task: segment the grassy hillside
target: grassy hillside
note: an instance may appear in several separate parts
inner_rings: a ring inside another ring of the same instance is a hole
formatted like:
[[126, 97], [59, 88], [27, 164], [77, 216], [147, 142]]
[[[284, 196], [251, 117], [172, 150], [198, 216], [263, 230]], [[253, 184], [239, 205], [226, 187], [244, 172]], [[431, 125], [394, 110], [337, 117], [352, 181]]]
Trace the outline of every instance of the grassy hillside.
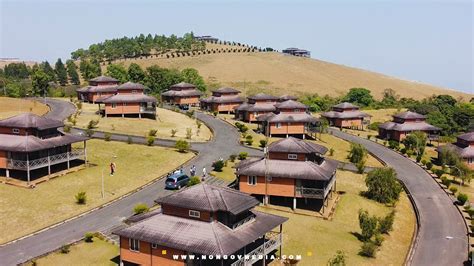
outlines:
[[[455, 97], [463, 97], [468, 100], [472, 95], [425, 84], [403, 80], [377, 73], [318, 60], [314, 59], [286, 56], [280, 53], [272, 52], [270, 53], [221, 53], [172, 58], [160, 57], [125, 60], [121, 60], [114, 63], [122, 63], [126, 66], [133, 62], [137, 63], [144, 68], [156, 64], [163, 67], [182, 69], [188, 67], [196, 68], [209, 84], [216, 86], [233, 86], [241, 89], [249, 94], [259, 91], [264, 91], [276, 94], [292, 93], [298, 95], [302, 95], [306, 93], [317, 93], [321, 95], [328, 94], [332, 96], [342, 95], [352, 87], [364, 87], [370, 89], [375, 98], [381, 98], [384, 89], [391, 88], [403, 97], [411, 97], [419, 99], [436, 94], [449, 94]], [[213, 44], [208, 44], [206, 49], [221, 48], [224, 46]], [[233, 46], [227, 48], [237, 48]]]
[[49, 107], [36, 101], [4, 97], [0, 97], [0, 119], [3, 119], [17, 115], [22, 113], [31, 112], [38, 115], [43, 115], [49, 111]]

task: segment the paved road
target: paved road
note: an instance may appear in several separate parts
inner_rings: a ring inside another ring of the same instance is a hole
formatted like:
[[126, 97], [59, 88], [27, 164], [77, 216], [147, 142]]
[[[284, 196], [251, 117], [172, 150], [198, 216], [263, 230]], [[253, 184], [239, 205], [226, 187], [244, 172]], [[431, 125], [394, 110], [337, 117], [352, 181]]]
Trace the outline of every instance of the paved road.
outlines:
[[393, 167], [396, 171], [399, 179], [405, 183], [418, 208], [420, 216], [420, 225], [418, 237], [418, 243], [415, 248], [412, 259], [411, 264], [416, 266], [421, 265], [462, 265], [467, 258], [468, 245], [466, 228], [462, 217], [456, 209], [451, 198], [446, 195], [429, 175], [421, 168], [410, 160], [395, 152], [371, 141], [336, 130], [331, 129], [334, 136], [364, 145], [368, 150], [381, 159], [389, 166]]
[[[60, 247], [65, 243], [69, 243], [82, 238], [86, 232], [97, 231], [107, 232], [112, 228], [121, 224], [123, 219], [132, 215], [132, 209], [138, 203], [143, 202], [151, 206], [154, 200], [162, 196], [172, 193], [172, 191], [164, 190], [164, 179], [161, 179], [156, 182], [133, 194], [102, 208], [53, 228], [7, 245], [0, 248], [0, 265], [15, 265]], [[235, 128], [225, 122], [203, 113], [196, 113], [197, 117], [201, 120], [215, 132], [218, 132], [210, 142], [193, 144], [192, 148], [200, 153], [185, 166], [189, 167], [194, 164], [198, 167], [198, 174], [201, 174], [201, 170], [204, 165], [210, 171], [212, 162], [220, 158], [227, 158], [232, 154], [245, 151], [252, 155], [257, 155], [261, 152], [257, 150], [243, 147], [238, 143], [239, 134]], [[75, 111], [68, 102], [58, 100], [48, 99], [47, 102], [51, 107], [55, 118], [65, 118]], [[139, 139], [134, 140], [138, 143]]]
[[36, 98], [36, 100], [40, 102], [45, 103], [50, 107], [50, 111], [44, 116], [51, 119], [61, 120], [62, 121], [66, 119], [66, 118], [74, 113], [76, 109], [74, 105], [70, 102], [66, 101], [53, 99], [49, 98], [44, 99], [40, 98]]

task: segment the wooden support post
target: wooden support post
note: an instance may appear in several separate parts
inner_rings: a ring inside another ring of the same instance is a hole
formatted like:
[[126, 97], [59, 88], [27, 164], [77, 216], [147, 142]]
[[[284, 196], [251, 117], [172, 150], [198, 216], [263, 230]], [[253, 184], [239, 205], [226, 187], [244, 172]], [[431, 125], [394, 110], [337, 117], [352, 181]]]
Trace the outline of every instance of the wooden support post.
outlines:
[[9, 178], [10, 176], [9, 170], [7, 167], [6, 172], [6, 177]]
[[280, 247], [279, 251], [280, 249], [279, 254], [280, 252], [279, 256], [281, 259], [282, 255], [282, 248], [283, 244], [282, 239], [282, 228], [283, 224], [280, 224], [280, 232], [279, 237], [280, 243]]
[[139, 112], [139, 119], [141, 119], [141, 112]]
[[48, 155], [48, 176], [52, 175], [51, 174], [51, 165], [50, 152], [48, 148], [47, 154], [48, 152], [47, 157]]
[[30, 185], [30, 171], [29, 160], [29, 156], [27, 152], [27, 184]]
[[293, 210], [295, 210], [297, 206], [297, 199], [295, 196], [293, 199]]

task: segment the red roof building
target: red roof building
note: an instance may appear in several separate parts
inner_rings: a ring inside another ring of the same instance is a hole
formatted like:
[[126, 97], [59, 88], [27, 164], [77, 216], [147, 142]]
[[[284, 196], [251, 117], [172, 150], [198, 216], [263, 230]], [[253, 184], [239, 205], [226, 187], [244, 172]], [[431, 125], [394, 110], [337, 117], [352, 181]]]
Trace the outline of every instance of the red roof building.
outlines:
[[119, 82], [118, 80], [110, 77], [104, 76], [100, 76], [93, 79], [89, 80], [89, 85], [85, 87], [76, 90], [78, 99], [81, 101], [95, 103], [98, 99], [103, 97], [110, 96], [116, 93]]
[[458, 136], [456, 142], [452, 144], [448, 144], [444, 146], [437, 147], [438, 159], [441, 152], [446, 149], [450, 149], [459, 155], [459, 156], [465, 163], [468, 167], [474, 170], [474, 132], [469, 132]]
[[[65, 124], [60, 121], [49, 119], [28, 113], [19, 115], [6, 119], [0, 121], [0, 171], [4, 171], [6, 177], [14, 177], [27, 182], [28, 184], [37, 177], [41, 177], [45, 173], [50, 176], [54, 168], [62, 168], [57, 166], [63, 165], [69, 169], [72, 162], [79, 160], [87, 161], [86, 144], [87, 138], [82, 136], [67, 134], [57, 130]], [[83, 142], [83, 149], [74, 148], [70, 145], [79, 142]]]
[[[260, 203], [253, 197], [244, 193], [228, 188], [214, 186], [202, 183], [191, 187], [157, 200], [162, 208], [151, 213], [129, 219], [133, 224], [126, 228], [117, 230], [113, 233], [120, 236], [120, 255], [121, 265], [246, 265], [253, 265], [258, 262], [265, 266], [268, 261], [259, 257], [274, 253], [279, 247], [281, 253], [282, 233], [282, 226], [287, 218], [261, 212], [252, 209]], [[212, 255], [215, 259], [205, 259]]]

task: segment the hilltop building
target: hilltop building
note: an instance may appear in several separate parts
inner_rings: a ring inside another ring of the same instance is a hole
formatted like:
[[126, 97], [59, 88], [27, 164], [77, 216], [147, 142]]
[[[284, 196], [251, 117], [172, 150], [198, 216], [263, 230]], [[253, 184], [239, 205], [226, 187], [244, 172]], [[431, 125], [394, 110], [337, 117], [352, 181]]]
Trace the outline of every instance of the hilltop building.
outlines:
[[203, 36], [195, 36], [194, 39], [201, 41], [210, 42], [214, 43], [218, 41], [220, 39], [210, 36], [211, 35], [207, 35]]
[[137, 116], [140, 118], [147, 116], [151, 116], [152, 118], [156, 118], [156, 98], [145, 94], [146, 87], [142, 84], [130, 82], [123, 83], [124, 84], [117, 86], [114, 94], [96, 99], [95, 102], [99, 104], [99, 110], [101, 102], [105, 107], [99, 111], [106, 117], [113, 116], [119, 116], [123, 117], [128, 116]]
[[331, 111], [322, 113], [321, 116], [327, 119], [330, 126], [335, 126], [341, 128], [347, 128], [363, 130], [365, 125], [370, 124], [370, 115], [366, 113], [360, 111], [358, 106], [352, 104], [347, 102], [344, 102], [333, 106]]
[[409, 134], [415, 131], [421, 131], [427, 133], [430, 139], [436, 138], [440, 128], [431, 125], [426, 122], [426, 116], [414, 112], [408, 111], [393, 115], [393, 121], [384, 123], [379, 125], [379, 138], [401, 141]]
[[438, 159], [441, 152], [446, 149], [451, 149], [459, 155], [459, 156], [469, 168], [474, 169], [474, 132], [469, 132], [458, 136], [456, 142], [452, 144], [448, 144], [444, 146], [437, 147]]
[[277, 109], [273, 112], [257, 116], [257, 120], [259, 123], [259, 131], [270, 137], [275, 136], [301, 136], [303, 139], [308, 134], [314, 131], [314, 129], [319, 121], [318, 119], [310, 115], [307, 111], [308, 107], [305, 105], [299, 102], [291, 100], [277, 103], [273, 106]]
[[263, 93], [260, 93], [255, 95], [247, 97], [247, 102], [240, 105], [235, 109], [235, 115], [236, 119], [246, 122], [252, 123], [253, 122], [257, 122], [257, 116], [269, 114], [277, 111], [276, 104], [282, 102], [289, 100], [296, 100], [297, 98], [293, 96], [288, 95], [284, 95], [280, 97], [275, 96]]
[[76, 90], [78, 99], [79, 101], [94, 103], [100, 98], [113, 95], [117, 92], [117, 88], [119, 84], [118, 80], [110, 77], [104, 76], [100, 76], [93, 79], [89, 80], [89, 85], [85, 87]]
[[[72, 162], [76, 163], [80, 160], [87, 161], [86, 144], [87, 138], [82, 136], [67, 134], [57, 130], [64, 125], [63, 122], [35, 115], [36, 114], [26, 113], [2, 120], [0, 120], [0, 171], [4, 172], [6, 177], [14, 177], [27, 182], [29, 184], [34, 179], [43, 175], [51, 175], [54, 169], [60, 169], [66, 167], [69, 169]], [[70, 145], [83, 141], [83, 149], [74, 148]]]
[[[120, 260], [122, 265], [253, 265], [257, 263], [264, 266], [268, 262], [258, 257], [274, 253], [279, 247], [281, 253], [282, 233], [282, 224], [289, 219], [287, 218], [252, 210], [259, 202], [254, 197], [230, 188], [219, 187], [201, 183], [155, 201], [161, 205], [161, 209], [150, 214], [146, 214], [143, 219], [135, 219], [135, 223], [126, 228], [117, 230], [113, 233], [120, 236]], [[200, 260], [174, 259], [173, 255], [213, 256], [221, 256], [221, 259], [207, 260]], [[240, 258], [230, 258], [231, 255], [244, 255]], [[228, 256], [227, 260], [222, 258]]]
[[304, 206], [310, 205], [316, 208], [321, 204], [324, 212], [324, 207], [331, 192], [335, 190], [336, 186], [336, 175], [337, 161], [325, 159], [323, 155], [327, 152], [327, 148], [320, 145], [291, 137], [280, 140], [269, 145], [266, 158], [262, 158], [250, 159], [242, 161], [236, 166], [236, 172], [239, 190], [259, 197], [263, 197], [263, 201], [268, 203], [273, 197], [293, 201], [292, 208], [296, 209], [299, 205]]
[[242, 92], [233, 88], [223, 87], [225, 88], [220, 88], [212, 91], [212, 96], [205, 98], [200, 100], [201, 109], [213, 112], [225, 112], [229, 113], [234, 112], [236, 107], [237, 107], [245, 101], [238, 95]]
[[296, 48], [287, 48], [282, 50], [282, 53], [285, 54], [302, 57], [310, 57], [310, 51], [302, 49]]
[[176, 84], [171, 86], [168, 91], [161, 93], [162, 101], [169, 104], [176, 105], [180, 105], [199, 106], [199, 99], [202, 94], [199, 90], [197, 90], [195, 85], [183, 82]]

